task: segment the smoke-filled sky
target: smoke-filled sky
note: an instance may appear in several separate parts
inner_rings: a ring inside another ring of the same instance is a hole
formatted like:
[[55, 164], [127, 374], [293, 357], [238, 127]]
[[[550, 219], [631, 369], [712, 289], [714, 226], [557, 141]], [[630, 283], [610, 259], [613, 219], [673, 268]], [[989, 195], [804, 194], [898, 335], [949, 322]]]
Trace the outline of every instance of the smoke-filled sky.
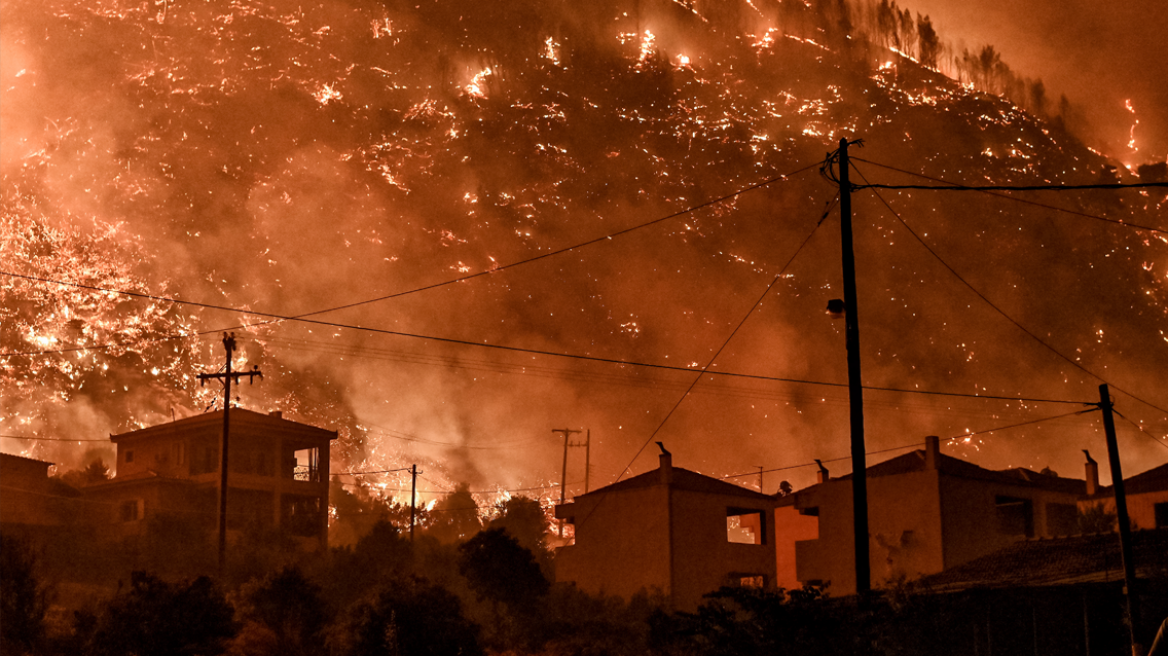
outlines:
[[[476, 490], [539, 487], [559, 479], [563, 443], [553, 428], [591, 429], [592, 487], [656, 466], [654, 440], [665, 441], [677, 465], [720, 476], [769, 469], [765, 489], [812, 481], [815, 457], [844, 474], [848, 430], [842, 324], [823, 313], [827, 300], [841, 296], [836, 186], [819, 175], [819, 164], [841, 137], [865, 139], [858, 171], [875, 182], [923, 182], [870, 162], [963, 183], [1098, 182], [1108, 160], [1007, 101], [963, 86], [890, 51], [869, 5], [828, 3], [520, 2], [32, 2], [4, 0], [1, 63], [3, 79], [4, 272], [152, 296], [133, 297], [9, 276], [3, 281], [3, 434], [89, 439], [206, 410], [217, 390], [199, 387], [194, 375], [222, 365], [219, 331], [235, 326], [243, 349], [236, 367], [261, 366], [264, 381], [240, 388], [241, 405], [342, 431], [333, 457], [338, 469], [392, 469], [418, 462], [435, 490], [463, 480]], [[1095, 402], [1100, 378], [1161, 408], [1168, 407], [1165, 305], [1168, 240], [1115, 222], [1163, 226], [1163, 192], [1034, 193], [1017, 202], [987, 195], [889, 191], [855, 196], [864, 382], [872, 387], [1078, 402]], [[949, 442], [948, 452], [990, 467], [1022, 466], [1081, 476], [1082, 448], [1104, 453], [1097, 414], [1052, 419], [1084, 405], [872, 390], [866, 393], [869, 450], [880, 451], [1015, 424], [1029, 425]], [[77, 464], [99, 444], [3, 439], [4, 449]], [[1124, 422], [1121, 429], [1126, 464], [1134, 473], [1163, 462], [1168, 450]], [[1167, 414], [1117, 391], [1117, 408], [1158, 436], [1168, 431]], [[572, 491], [581, 490], [583, 449], [572, 449], [567, 477]], [[681, 400], [703, 366], [736, 376], [707, 376]]]
[[[1042, 79], [1053, 99], [1064, 92], [1071, 102], [1081, 107], [1092, 126], [1089, 144], [1131, 166], [1168, 158], [1168, 75], [1168, 50], [1165, 46], [1164, 27], [1168, 22], [1168, 4], [1158, 0], [1134, 0], [1127, 2], [1100, 2], [1093, 0], [1011, 2], [1007, 0], [911, 0], [903, 5], [930, 16], [940, 33], [971, 48], [992, 43], [1010, 66], [1028, 76]], [[1134, 136], [1135, 150], [1127, 147]]]

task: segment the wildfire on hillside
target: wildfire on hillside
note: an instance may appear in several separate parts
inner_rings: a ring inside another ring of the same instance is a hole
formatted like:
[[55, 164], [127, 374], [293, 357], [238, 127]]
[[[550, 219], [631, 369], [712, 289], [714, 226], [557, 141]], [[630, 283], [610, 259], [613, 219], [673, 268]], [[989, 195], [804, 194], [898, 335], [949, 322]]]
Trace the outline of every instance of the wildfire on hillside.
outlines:
[[[232, 327], [244, 336], [239, 364], [263, 366], [266, 380], [241, 391], [242, 404], [340, 430], [337, 471], [372, 471], [420, 462], [442, 491], [464, 480], [491, 506], [509, 489], [546, 487], [560, 475], [553, 425], [589, 426], [598, 437], [593, 481], [613, 481], [693, 378], [687, 373], [479, 349], [466, 342], [696, 369], [705, 365], [818, 220], [836, 190], [808, 172], [636, 232], [508, 270], [498, 268], [637, 225], [816, 164], [843, 137], [863, 137], [871, 160], [963, 183], [1095, 182], [1108, 162], [1032, 112], [977, 87], [993, 81], [964, 75], [922, 42], [885, 38], [871, 4], [823, 2], [518, 3], [294, 3], [238, 0], [194, 3], [10, 2], [3, 36], [3, 270], [81, 286], [1, 277], [0, 433], [88, 439], [201, 411], [223, 401], [194, 379], [221, 366], [218, 333]], [[1165, 237], [992, 198], [904, 192], [886, 197], [927, 240], [1009, 313], [1085, 365], [1162, 400], [1168, 263]], [[858, 201], [866, 376], [872, 386], [1089, 401], [1095, 381], [1036, 346], [962, 289], [870, 195]], [[842, 391], [793, 383], [708, 377], [663, 433], [685, 466], [721, 474], [749, 470], [757, 462], [794, 465], [845, 452]], [[844, 371], [840, 330], [822, 318], [822, 302], [839, 294], [838, 250], [826, 224], [712, 369], [788, 379], [840, 382]], [[946, 399], [872, 392], [869, 405], [873, 449], [1043, 415], [1040, 403]], [[1077, 422], [972, 441], [994, 465], [1071, 466], [1079, 454], [1059, 437], [1094, 440], [1094, 424]], [[1164, 213], [1164, 194], [1083, 194], [1040, 200], [1079, 212], [1150, 226]], [[55, 460], [80, 458], [81, 444], [4, 440], [5, 448]], [[298, 316], [340, 306], [346, 309], [311, 316], [327, 325], [248, 316], [243, 310]], [[1163, 433], [1168, 418], [1131, 401], [1132, 416]], [[381, 477], [366, 484], [401, 503], [401, 478]], [[354, 306], [482, 271], [491, 276]], [[461, 345], [364, 329], [461, 340]], [[550, 504], [554, 489], [526, 491]], [[893, 175], [860, 163], [866, 176]]]

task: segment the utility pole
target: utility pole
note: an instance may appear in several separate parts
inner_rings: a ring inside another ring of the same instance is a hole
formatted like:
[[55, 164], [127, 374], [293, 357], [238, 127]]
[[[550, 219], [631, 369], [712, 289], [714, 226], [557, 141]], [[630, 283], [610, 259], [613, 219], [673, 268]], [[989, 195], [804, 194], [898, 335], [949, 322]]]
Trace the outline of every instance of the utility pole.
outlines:
[[840, 195], [841, 241], [843, 272], [845, 327], [849, 390], [854, 531], [854, 551], [857, 595], [863, 596], [870, 592], [869, 532], [862, 386], [856, 280], [852, 227], [851, 188], [849, 177], [848, 139], [842, 138], [838, 154]]
[[589, 492], [590, 459], [590, 429], [586, 429], [585, 450], [586, 458], [585, 477], [585, 493]]
[[202, 387], [208, 379], [222, 379], [224, 384], [224, 402], [220, 462], [220, 478], [218, 492], [219, 509], [218, 516], [218, 566], [220, 578], [224, 575], [226, 559], [227, 503], [228, 491], [228, 460], [231, 394], [232, 381], [238, 383], [242, 377], [248, 377], [250, 383], [254, 383], [254, 378], [258, 376], [262, 381], [262, 374], [256, 364], [251, 372], [232, 372], [233, 353], [236, 347], [234, 333], [224, 333], [223, 342], [226, 353], [226, 372], [210, 374], [197, 374]]
[[758, 474], [758, 478], [759, 492], [764, 494], [764, 466], [759, 465], [761, 466], [757, 466], [759, 470]]
[[416, 514], [416, 485], [418, 473], [416, 464], [413, 464], [410, 469], [412, 478], [411, 491], [411, 504], [410, 527], [410, 540], [413, 544], [415, 534]]
[[1133, 656], [1143, 656], [1143, 647], [1138, 637], [1137, 621], [1139, 617], [1138, 600], [1136, 589], [1135, 568], [1130, 525], [1125, 490], [1118, 449], [1113, 414], [1113, 408], [1107, 383], [1099, 386], [1100, 400], [1099, 406], [1102, 410], [1116, 510], [1125, 582], [1124, 589]]
[[[559, 502], [562, 506], [565, 502], [567, 456], [569, 444], [569, 438], [571, 434], [583, 432], [580, 430], [566, 429], [552, 429], [552, 433], [562, 433], [564, 438], [563, 464], [562, 468], [560, 498]], [[564, 520], [560, 518], [559, 525], [559, 537], [563, 538], [564, 530]]]

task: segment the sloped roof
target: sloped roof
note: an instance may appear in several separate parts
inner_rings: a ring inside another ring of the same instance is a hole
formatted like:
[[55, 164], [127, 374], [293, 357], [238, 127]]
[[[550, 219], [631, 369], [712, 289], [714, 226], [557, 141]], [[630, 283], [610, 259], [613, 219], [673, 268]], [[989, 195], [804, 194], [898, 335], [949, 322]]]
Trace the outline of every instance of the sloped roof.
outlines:
[[[1168, 490], [1168, 464], [1164, 464], [1141, 473], [1124, 479], [1125, 493], [1129, 495], [1162, 491]], [[1090, 498], [1110, 497], [1114, 496], [1113, 486], [1100, 487], [1096, 494]]]
[[[1121, 580], [1123, 575], [1118, 533], [1102, 533], [1064, 538], [1024, 540], [959, 566], [921, 579], [920, 583], [935, 590], [956, 590], [974, 588], [1035, 587]], [[1138, 576], [1168, 576], [1168, 529], [1158, 529], [1133, 532], [1133, 553]]]
[[[670, 489], [724, 495], [737, 496], [755, 500], [774, 501], [775, 497], [685, 469], [672, 466], [670, 474]], [[660, 468], [639, 475], [590, 492], [586, 495], [578, 495], [577, 498], [592, 495], [652, 487], [660, 484], [661, 476]]]
[[[231, 411], [232, 425], [249, 426], [262, 426], [278, 430], [289, 431], [320, 438], [337, 439], [337, 432], [285, 419], [279, 416], [233, 407]], [[110, 436], [111, 441], [115, 442], [128, 438], [141, 438], [163, 433], [221, 425], [223, 420], [223, 410], [218, 410], [140, 429]]]
[[0, 460], [15, 459], [16, 462], [34, 463], [38, 465], [50, 466], [56, 464], [51, 462], [50, 462], [28, 457], [15, 454], [5, 453], [0, 452]]
[[[1045, 474], [1022, 468], [1015, 468], [1003, 470], [990, 470], [954, 457], [938, 453], [937, 458], [939, 471], [947, 475], [1006, 484], [1049, 489], [1072, 494], [1085, 494], [1086, 484], [1084, 480], [1065, 478], [1051, 474]], [[916, 450], [911, 452], [868, 467], [866, 475], [870, 478], [897, 475], [925, 470], [925, 450]], [[851, 473], [832, 480], [851, 480]]]

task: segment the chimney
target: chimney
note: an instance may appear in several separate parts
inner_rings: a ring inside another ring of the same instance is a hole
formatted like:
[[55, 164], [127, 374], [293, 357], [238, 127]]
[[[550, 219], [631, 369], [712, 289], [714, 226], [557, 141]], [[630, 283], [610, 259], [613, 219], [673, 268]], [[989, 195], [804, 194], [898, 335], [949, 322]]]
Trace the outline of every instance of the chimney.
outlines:
[[817, 483], [824, 483], [830, 481], [830, 474], [828, 469], [823, 465], [821, 460], [817, 459], [815, 461], [819, 468], [817, 476]]
[[659, 468], [660, 476], [660, 483], [664, 485], [669, 485], [671, 481], [671, 473], [672, 467], [671, 454], [664, 446], [662, 442], [658, 441], [657, 444], [661, 452], [659, 459], [660, 464]]
[[282, 417], [282, 411], [278, 410], [274, 410], [276, 411], [271, 411], [269, 412], [269, 416], [279, 419], [283, 418]]
[[926, 436], [925, 451], [925, 468], [928, 470], [934, 470], [938, 469], [939, 457], [939, 445], [940, 441], [939, 436], [934, 435]]
[[1086, 493], [1089, 497], [1095, 495], [1099, 489], [1099, 481], [1098, 464], [1090, 455], [1088, 450], [1084, 449], [1083, 451], [1086, 456], [1085, 470], [1086, 480]]

